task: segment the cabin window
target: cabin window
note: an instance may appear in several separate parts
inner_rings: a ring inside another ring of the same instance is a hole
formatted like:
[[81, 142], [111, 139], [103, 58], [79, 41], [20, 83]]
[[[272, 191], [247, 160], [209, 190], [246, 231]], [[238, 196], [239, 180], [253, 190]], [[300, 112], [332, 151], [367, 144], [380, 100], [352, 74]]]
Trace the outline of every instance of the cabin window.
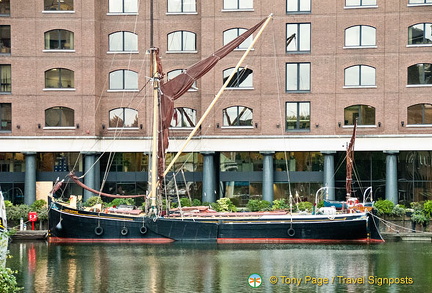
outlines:
[[344, 125], [353, 125], [356, 120], [358, 125], [375, 125], [375, 108], [371, 106], [367, 105], [351, 105], [353, 106], [346, 107], [344, 110]]
[[74, 110], [66, 107], [51, 107], [53, 108], [46, 109], [45, 112], [45, 127], [74, 127]]
[[10, 25], [0, 25], [0, 54], [10, 54], [11, 52], [11, 30]]
[[138, 126], [138, 111], [134, 109], [130, 108], [125, 108], [121, 107], [123, 108], [117, 108], [110, 111], [109, 112], [109, 127], [112, 128], [137, 128]]
[[250, 108], [242, 106], [234, 106], [227, 108], [223, 109], [223, 126], [230, 127], [247, 126], [251, 126], [252, 128], [253, 118], [253, 110]]
[[195, 13], [196, 11], [196, 0], [168, 0], [168, 13]]
[[54, 68], [49, 70], [45, 71], [45, 88], [74, 88], [74, 71], [68, 69], [62, 68]]
[[184, 107], [178, 107], [174, 109], [173, 117], [171, 121], [170, 127], [182, 128], [186, 128], [195, 127], [196, 123], [196, 110], [190, 108]]
[[409, 0], [408, 3], [409, 4], [417, 5], [432, 4], [432, 0]]
[[47, 11], [73, 11], [74, 9], [74, 1], [72, 0], [44, 0], [44, 10]]
[[168, 45], [167, 47], [169, 52], [196, 52], [196, 34], [192, 32], [186, 31], [177, 31], [169, 34], [168, 35]]
[[10, 14], [10, 0], [2, 0], [0, 3], [0, 16], [9, 16]]
[[226, 10], [252, 10], [253, 8], [253, 0], [224, 0], [223, 5], [223, 9]]
[[138, 52], [138, 35], [134, 33], [125, 31], [121, 31], [123, 32], [116, 32], [109, 35], [109, 51], [112, 52]]
[[47, 32], [46, 31], [44, 35], [45, 43], [45, 50], [73, 50], [74, 48], [74, 33], [68, 30], [56, 29], [57, 30], [52, 30]]
[[286, 29], [287, 34], [286, 35], [287, 40], [291, 35], [296, 34], [296, 39], [290, 42], [286, 47], [286, 51], [291, 53], [294, 52], [310, 52], [311, 46], [311, 23], [298, 23], [294, 24], [287, 24]]
[[286, 92], [309, 92], [311, 87], [311, 67], [310, 63], [286, 63]]
[[310, 13], [311, 11], [311, 0], [287, 0], [286, 5], [287, 8], [286, 9], [287, 13]]
[[426, 124], [431, 125], [432, 123], [432, 104], [428, 104], [424, 103], [426, 104], [418, 104], [410, 106], [407, 110], [408, 114], [408, 124], [415, 125], [422, 124]]
[[286, 102], [286, 122], [285, 129], [287, 132], [296, 131], [310, 131], [310, 102]]
[[0, 103], [0, 131], [11, 131], [12, 120], [12, 116], [11, 103]]
[[121, 90], [119, 91], [128, 90], [134, 90], [132, 91], [138, 90], [138, 75], [136, 72], [129, 70], [115, 70], [117, 71], [110, 72], [109, 77], [110, 90]]
[[134, 13], [132, 14], [138, 13], [138, 0], [109, 0], [109, 13], [121, 14], [125, 14]]
[[346, 0], [345, 2], [345, 6], [348, 7], [354, 7], [371, 6], [376, 6], [377, 2], [376, 0]]
[[376, 85], [375, 78], [376, 73], [375, 72], [375, 68], [371, 67], [372, 66], [360, 65], [354, 65], [356, 66], [352, 66], [345, 69], [345, 87], [363, 87], [374, 86]]
[[428, 63], [418, 63], [420, 64], [415, 64], [409, 67], [408, 68], [408, 85], [428, 85], [432, 84], [432, 64]]
[[[234, 28], [224, 31], [223, 36], [223, 44], [225, 45], [239, 36], [243, 33], [247, 31], [247, 29], [241, 28]], [[241, 43], [236, 49], [242, 50], [246, 50], [249, 47], [253, 40], [253, 36], [249, 36], [246, 40]]]
[[[177, 70], [173, 70], [167, 73], [167, 79], [168, 81], [176, 77], [185, 71], [182, 69], [175, 69]], [[194, 81], [193, 85], [190, 87], [188, 91], [196, 91], [198, 89], [196, 83], [196, 81]]]
[[432, 44], [432, 23], [419, 23], [408, 27], [408, 45], [415, 45]]
[[376, 28], [369, 26], [362, 25], [353, 26], [345, 29], [345, 47], [372, 47], [376, 46]]
[[0, 93], [11, 93], [11, 65], [7, 65], [4, 64], [0, 65]]
[[[253, 88], [253, 70], [246, 68], [240, 67], [234, 75], [230, 81], [227, 86], [227, 88], [249, 88], [249, 89]], [[225, 83], [235, 68], [230, 68], [223, 71], [223, 83]]]

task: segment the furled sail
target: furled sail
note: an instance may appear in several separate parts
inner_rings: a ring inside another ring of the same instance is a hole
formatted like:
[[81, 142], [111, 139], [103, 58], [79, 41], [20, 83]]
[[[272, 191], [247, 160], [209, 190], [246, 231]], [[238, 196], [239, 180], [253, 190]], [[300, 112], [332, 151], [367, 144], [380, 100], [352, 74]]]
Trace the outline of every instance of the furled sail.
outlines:
[[352, 188], [352, 178], [354, 159], [354, 146], [356, 135], [356, 129], [357, 123], [356, 120], [354, 123], [354, 127], [352, 136], [346, 151], [346, 196], [347, 198], [351, 196]]

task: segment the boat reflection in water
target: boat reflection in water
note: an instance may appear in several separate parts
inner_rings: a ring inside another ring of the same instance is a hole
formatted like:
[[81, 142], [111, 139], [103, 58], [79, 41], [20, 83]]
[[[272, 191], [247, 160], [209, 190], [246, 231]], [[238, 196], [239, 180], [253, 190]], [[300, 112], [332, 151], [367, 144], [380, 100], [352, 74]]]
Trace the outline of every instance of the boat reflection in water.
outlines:
[[[72, 245], [48, 244], [44, 242], [30, 243], [10, 243], [11, 257], [8, 261], [8, 267], [19, 271], [17, 278], [20, 286], [24, 286], [24, 292], [218, 292], [232, 292], [232, 288], [236, 287], [236, 292], [250, 292], [249, 275], [258, 274], [260, 286], [253, 292], [309, 292], [313, 291], [330, 292], [428, 292], [432, 279], [432, 252], [428, 243], [390, 242], [380, 245], [348, 245], [248, 244], [207, 244], [179, 243], [152, 245], [116, 244], [78, 244]], [[399, 283], [389, 285], [390, 281]]]

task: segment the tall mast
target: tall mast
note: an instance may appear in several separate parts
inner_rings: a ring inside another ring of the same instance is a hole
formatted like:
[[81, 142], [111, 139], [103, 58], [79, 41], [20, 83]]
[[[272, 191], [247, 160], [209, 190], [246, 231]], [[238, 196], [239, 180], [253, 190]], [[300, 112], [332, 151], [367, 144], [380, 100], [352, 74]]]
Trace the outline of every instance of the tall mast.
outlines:
[[157, 184], [158, 186], [157, 177], [158, 147], [158, 135], [159, 113], [159, 79], [157, 59], [158, 58], [157, 49], [155, 48], [151, 48], [151, 68], [153, 84], [153, 124], [152, 133], [153, 141], [152, 145], [151, 176], [151, 195], [150, 193], [151, 204], [150, 215], [157, 215], [156, 199], [157, 195]]

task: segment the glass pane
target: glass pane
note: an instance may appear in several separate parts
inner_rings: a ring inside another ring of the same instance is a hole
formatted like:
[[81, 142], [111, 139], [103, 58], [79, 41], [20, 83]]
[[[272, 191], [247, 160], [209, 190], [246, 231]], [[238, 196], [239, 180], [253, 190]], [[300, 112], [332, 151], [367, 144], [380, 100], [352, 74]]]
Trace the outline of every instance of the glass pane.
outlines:
[[123, 11], [123, 1], [121, 0], [109, 0], [109, 12], [112, 13], [122, 13]]
[[0, 1], [0, 14], [3, 15], [10, 15], [10, 0], [4, 0]]
[[251, 109], [246, 107], [239, 107], [239, 111], [238, 124], [241, 126], [252, 126], [253, 120], [252, 122], [253, 114], [253, 113]]
[[61, 86], [59, 87], [64, 88], [74, 88], [74, 72], [70, 70], [66, 69], [61, 69]]
[[364, 86], [371, 86], [375, 85], [375, 68], [367, 66], [361, 66], [361, 85]]
[[415, 105], [408, 107], [407, 111], [408, 119], [408, 124], [422, 124], [422, 104], [417, 104], [419, 105]]
[[60, 126], [60, 113], [58, 108], [50, 108], [52, 109], [47, 109], [45, 112], [45, 126], [52, 127]]
[[287, 0], [287, 11], [290, 12], [295, 12], [299, 11], [298, 4], [298, 0]]
[[117, 32], [109, 35], [109, 51], [117, 51], [115, 52], [123, 51], [123, 36], [122, 32]]
[[0, 130], [3, 131], [11, 131], [11, 115], [12, 117], [11, 104], [9, 103], [3, 103], [1, 104], [0, 105]]
[[194, 51], [196, 50], [195, 43], [195, 34], [190, 32], [184, 32], [183, 35], [183, 44], [184, 48], [182, 48], [186, 51]]
[[362, 6], [367, 6], [376, 5], [376, 0], [362, 0]]
[[356, 27], [351, 27], [346, 29], [345, 32], [345, 46], [360, 46], [360, 26], [354, 26]]
[[224, 9], [238, 9], [237, 0], [224, 0]]
[[362, 34], [361, 45], [364, 46], [375, 46], [376, 44], [376, 30], [374, 27], [366, 26], [362, 26]]
[[109, 112], [109, 127], [123, 127], [124, 123], [123, 119], [124, 109], [122, 108], [116, 108], [118, 109], [114, 109]]
[[123, 0], [124, 2], [124, 12], [127, 13], [137, 13], [138, 11], [138, 4], [137, 0]]
[[182, 12], [182, 5], [181, 7], [182, 0], [168, 0], [168, 12]]
[[135, 72], [129, 70], [125, 70], [125, 89], [132, 90], [138, 89], [138, 74]]
[[52, 69], [45, 72], [45, 87], [48, 88], [61, 88], [60, 79], [59, 80], [60, 74], [60, 73], [59, 69]]
[[73, 4], [73, 0], [44, 0], [44, 10], [55, 10], [70, 11], [74, 9]]
[[424, 123], [427, 124], [432, 124], [432, 104], [424, 104]]
[[346, 6], [360, 6], [361, 0], [346, 0]]
[[297, 129], [297, 125], [298, 115], [297, 111], [298, 107], [297, 108], [298, 104], [296, 103], [287, 103], [286, 106], [286, 130], [292, 130]]
[[229, 43], [231, 41], [238, 36], [238, 30], [236, 29], [232, 29], [225, 31], [223, 34], [223, 44], [225, 45]]
[[68, 127], [73, 127], [74, 125], [74, 112], [72, 109], [66, 108], [62, 108], [61, 115], [61, 126]]
[[300, 0], [300, 11], [305, 11], [303, 12], [311, 11], [311, 0]]
[[310, 129], [310, 104], [308, 103], [299, 103], [299, 129]]
[[128, 108], [125, 108], [124, 127], [138, 127], [138, 113], [136, 110]]
[[353, 106], [351, 106], [344, 109], [344, 125], [354, 125], [354, 121], [359, 117], [359, 106], [357, 105]]
[[237, 120], [238, 108], [236, 107], [231, 107], [223, 110], [223, 125], [226, 126], [234, 126], [237, 124], [235, 124]]
[[299, 50], [302, 51], [310, 51], [310, 37], [311, 39], [310, 32], [310, 24], [302, 24], [300, 25], [300, 29], [299, 46], [300, 46]]
[[4, 92], [3, 93], [7, 92], [11, 92], [11, 66], [9, 65], [0, 65], [0, 92]]
[[294, 91], [298, 89], [298, 83], [297, 68], [298, 64], [287, 64], [286, 67], [286, 90], [289, 91]]
[[239, 8], [242, 9], [252, 9], [253, 7], [253, 0], [238, 0], [239, 2]]
[[10, 26], [8, 25], [0, 25], [0, 53], [10, 53], [11, 51], [11, 37]]
[[138, 51], [138, 36], [134, 33], [129, 32], [125, 32], [124, 35], [124, 50], [127, 51]]
[[360, 85], [360, 79], [359, 72], [360, 67], [358, 66], [351, 66], [353, 67], [346, 68], [345, 71], [345, 86], [356, 86]]
[[196, 0], [183, 0], [183, 12], [196, 12]]
[[300, 64], [299, 72], [299, 76], [300, 80], [299, 81], [299, 90], [310, 90], [310, 64]]
[[173, 32], [175, 33], [170, 33], [168, 36], [168, 51], [181, 51], [182, 46], [181, 45], [181, 36], [182, 38], [181, 32]]
[[296, 33], [296, 38], [290, 42], [290, 43], [287, 47], [287, 51], [297, 51], [298, 49], [297, 47], [299, 38], [297, 29], [299, 25], [295, 24], [287, 24], [287, 36], [285, 37], [289, 38], [292, 34]]
[[361, 107], [362, 118], [361, 121], [362, 125], [375, 125], [375, 108], [371, 106], [363, 105]]
[[123, 87], [123, 70], [119, 70], [110, 73], [110, 89], [115, 90], [125, 89]]

